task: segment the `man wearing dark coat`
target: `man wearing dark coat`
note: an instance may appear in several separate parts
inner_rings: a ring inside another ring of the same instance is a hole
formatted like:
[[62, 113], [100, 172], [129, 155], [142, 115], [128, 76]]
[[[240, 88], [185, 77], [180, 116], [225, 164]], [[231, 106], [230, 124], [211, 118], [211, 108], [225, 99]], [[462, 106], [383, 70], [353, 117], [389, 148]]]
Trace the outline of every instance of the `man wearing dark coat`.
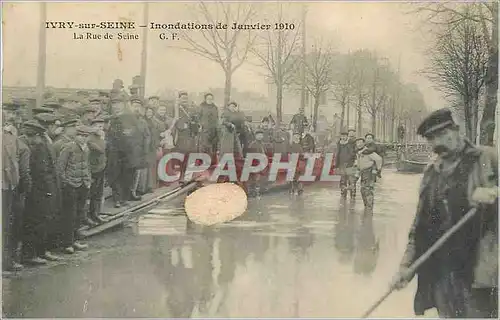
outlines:
[[402, 288], [415, 276], [408, 271], [409, 266], [428, 249], [448, 230], [453, 226], [474, 206], [479, 212], [464, 225], [434, 254], [416, 271], [418, 286], [414, 302], [415, 315], [423, 315], [427, 309], [436, 308], [440, 317], [450, 317], [459, 318], [470, 317], [479, 318], [498, 317], [498, 156], [493, 148], [474, 145], [462, 136], [450, 110], [445, 108], [431, 113], [418, 127], [417, 133], [426, 138], [439, 157], [426, 168], [421, 184], [419, 201], [414, 221], [410, 229], [408, 245], [401, 263], [400, 270], [393, 283], [395, 288]]
[[310, 132], [310, 128], [305, 128], [305, 132], [302, 135], [301, 143], [303, 147], [305, 153], [314, 153], [315, 151], [315, 140], [311, 133]]
[[126, 108], [126, 96], [120, 96], [112, 95], [110, 101], [112, 114], [106, 138], [106, 154], [107, 160], [106, 173], [106, 177], [112, 190], [112, 194], [115, 207], [118, 208], [125, 204], [128, 199], [128, 195], [126, 191], [130, 187], [127, 183], [126, 177], [127, 173], [126, 164], [126, 150], [124, 150], [123, 133], [124, 129], [120, 119]]
[[30, 120], [24, 123], [24, 135], [23, 140], [29, 148], [32, 155], [37, 155], [30, 157], [30, 169], [32, 180], [32, 188], [26, 195], [26, 200], [23, 225], [23, 261], [30, 264], [46, 264], [48, 260], [59, 260], [60, 258], [51, 254], [48, 250], [51, 245], [48, 238], [52, 225], [59, 211], [60, 205], [58, 181], [53, 153], [45, 136], [46, 129], [35, 121]]
[[2, 165], [3, 169], [2, 180], [2, 242], [3, 246], [2, 265], [2, 270], [7, 271], [14, 271], [22, 269], [22, 265], [18, 263], [17, 250], [18, 246], [21, 241], [22, 221], [24, 206], [24, 195], [30, 191], [32, 183], [29, 164], [30, 158], [30, 153], [28, 148], [21, 139], [18, 138], [15, 132], [13, 118], [8, 115], [9, 111], [15, 112], [20, 105], [9, 105], [3, 104], [3, 121], [2, 144], [3, 148], [2, 157]]
[[218, 136], [219, 114], [217, 106], [213, 102], [214, 97], [211, 93], [207, 93], [204, 97], [204, 101], [200, 105], [200, 122], [201, 126], [200, 147], [200, 151], [207, 153], [212, 155], [217, 150], [218, 140]]
[[289, 125], [289, 129], [294, 133], [298, 133], [302, 134], [304, 133], [306, 128], [310, 126], [307, 119], [303, 113], [298, 113], [293, 116], [293, 117]]
[[106, 163], [106, 144], [104, 126], [106, 119], [99, 117], [92, 120], [92, 131], [89, 136], [87, 143], [89, 150], [89, 162], [92, 178], [91, 186], [89, 192], [90, 203], [89, 208], [89, 218], [100, 223], [106, 220], [100, 217], [101, 211], [101, 204], [103, 199], [104, 183]]
[[178, 96], [177, 106], [179, 109], [179, 118], [174, 125], [174, 135], [175, 151], [184, 154], [184, 160], [181, 166], [181, 180], [183, 180], [185, 171], [186, 171], [188, 164], [189, 154], [198, 151], [198, 139], [200, 131], [200, 125], [197, 110], [195, 110], [190, 106], [187, 92], [181, 91]]
[[356, 195], [355, 183], [354, 166], [356, 159], [356, 153], [355, 146], [348, 141], [348, 136], [347, 132], [341, 132], [341, 136], [339, 141], [337, 145], [335, 159], [335, 168], [337, 173], [341, 175], [340, 187], [341, 189], [341, 195], [344, 199], [346, 197], [349, 190], [352, 200]]
[[63, 146], [67, 143], [74, 141], [74, 139], [76, 135], [76, 127], [79, 123], [79, 119], [69, 119], [61, 123], [61, 127], [63, 128], [63, 132], [53, 144], [53, 148], [55, 153], [56, 160], [58, 158]]
[[91, 173], [89, 159], [89, 149], [87, 145], [88, 136], [91, 130], [88, 126], [77, 126], [75, 140], [64, 145], [57, 162], [57, 170], [61, 181], [63, 198], [62, 201], [62, 206], [64, 214], [62, 221], [64, 227], [61, 239], [65, 254], [72, 254], [77, 250], [87, 249], [87, 245], [77, 242], [77, 235], [78, 229], [83, 225], [95, 225], [95, 223], [87, 217], [85, 210], [85, 205], [88, 195], [91, 183]]

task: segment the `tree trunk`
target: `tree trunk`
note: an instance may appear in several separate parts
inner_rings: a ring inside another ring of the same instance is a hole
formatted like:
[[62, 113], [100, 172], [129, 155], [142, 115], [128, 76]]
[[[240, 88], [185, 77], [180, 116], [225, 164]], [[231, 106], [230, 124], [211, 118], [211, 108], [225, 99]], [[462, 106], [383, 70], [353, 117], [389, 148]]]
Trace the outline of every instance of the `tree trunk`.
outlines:
[[374, 134], [375, 134], [376, 128], [376, 119], [377, 113], [374, 111], [371, 115], [371, 133]]
[[357, 131], [359, 136], [362, 135], [362, 107], [360, 104], [357, 109], [357, 126], [356, 131]]
[[232, 62], [228, 62], [226, 66], [225, 74], [225, 78], [224, 97], [224, 107], [228, 105], [230, 101], [231, 97], [232, 78], [231, 63]]
[[341, 105], [341, 109], [340, 124], [340, 129], [342, 133], [344, 126], [344, 121], [346, 110], [346, 106], [345, 101], [342, 101]]
[[282, 120], [282, 113], [283, 93], [283, 87], [280, 81], [276, 81], [279, 82], [275, 85], [277, 85], [276, 110], [277, 120], [276, 120], [278, 125], [281, 124]]
[[317, 131], [317, 127], [318, 113], [320, 101], [320, 94], [318, 94], [314, 96], [314, 100], [313, 115], [312, 114], [313, 122], [313, 132], [315, 132]]
[[498, 16], [493, 17], [495, 23], [493, 26], [493, 38], [494, 48], [490, 54], [487, 72], [485, 82], [486, 90], [485, 101], [480, 128], [480, 144], [492, 146], [494, 140], [496, 107], [497, 103], [498, 81]]
[[346, 111], [346, 126], [348, 129], [350, 122], [350, 98], [348, 95], [347, 100], [347, 101], [345, 105]]

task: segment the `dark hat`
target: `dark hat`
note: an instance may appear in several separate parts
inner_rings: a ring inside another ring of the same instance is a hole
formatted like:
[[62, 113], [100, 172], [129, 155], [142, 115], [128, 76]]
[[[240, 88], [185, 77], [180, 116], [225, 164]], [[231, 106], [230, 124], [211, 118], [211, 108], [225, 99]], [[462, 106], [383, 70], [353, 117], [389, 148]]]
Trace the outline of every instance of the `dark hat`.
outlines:
[[422, 122], [419, 126], [416, 133], [424, 137], [427, 137], [438, 131], [451, 126], [456, 126], [457, 124], [454, 119], [451, 110], [447, 108], [443, 108], [433, 112], [426, 118]]
[[371, 133], [367, 133], [367, 135], [366, 133], [364, 137], [366, 138], [368, 136], [372, 136], [370, 137], [375, 138], [374, 134]]
[[261, 129], [259, 128], [255, 130], [255, 134], [262, 133], [263, 135], [264, 131]]
[[132, 96], [134, 97], [131, 97], [130, 102], [133, 103], [138, 103], [142, 105], [143, 105], [143, 101], [140, 97], [136, 96]]
[[356, 130], [352, 128], [350, 128], [349, 127], [348, 132], [353, 131], [351, 132], [356, 132]]
[[21, 106], [25, 106], [26, 104], [26, 103], [19, 99], [15, 99], [15, 98], [10, 100], [2, 103], [3, 107], [6, 110], [10, 110], [14, 111], [18, 110]]
[[104, 123], [109, 119], [107, 119], [104, 117], [98, 117], [96, 118], [92, 120], [91, 119], [91, 124], [100, 123]]
[[37, 122], [33, 120], [30, 120], [25, 122], [24, 121], [23, 126], [26, 128], [34, 129], [37, 131], [41, 132], [45, 132], [47, 130]]
[[109, 98], [109, 93], [105, 91], [99, 91], [99, 93], [98, 93], [100, 97], [104, 97]]
[[187, 91], [179, 91], [178, 96], [179, 98], [184, 95], [188, 95]]
[[61, 127], [72, 127], [76, 126], [80, 124], [80, 121], [78, 119], [74, 118], [75, 119], [69, 119], [61, 123]]
[[96, 111], [94, 106], [88, 105], [84, 105], [80, 110], [80, 111], [82, 114], [85, 113], [92, 112], [92, 113]]
[[252, 116], [246, 116], [245, 119], [245, 121], [252, 122], [253, 119]]
[[49, 113], [41, 113], [34, 116], [35, 119], [42, 123], [50, 124], [55, 123], [58, 118], [56, 115]]
[[348, 132], [347, 131], [344, 131], [340, 132], [340, 135], [348, 135]]
[[56, 111], [54, 109], [45, 107], [37, 107], [32, 109], [32, 112], [34, 115], [46, 113], [52, 114]]
[[46, 99], [43, 104], [42, 106], [46, 107], [55, 108], [60, 108], [61, 106], [60, 102], [55, 97], [51, 97], [47, 99]]
[[147, 99], [152, 100], [160, 100], [160, 97], [155, 95], [151, 96]]
[[97, 96], [92, 96], [94, 97], [89, 98], [89, 101], [90, 103], [95, 102], [101, 103], [103, 101], [102, 98], [101, 98]]
[[77, 134], [82, 135], [88, 135], [93, 132], [92, 128], [91, 128], [88, 126], [82, 125], [80, 125], [76, 127]]
[[366, 142], [365, 141], [365, 139], [360, 137], [360, 138], [355, 139], [355, 142], [360, 141]]
[[124, 87], [123, 86], [123, 80], [119, 79], [115, 79], [113, 83], [113, 87], [118, 86]]
[[127, 98], [122, 92], [120, 92], [116, 94], [112, 94], [110, 99], [111, 103], [116, 102], [124, 102], [128, 99]]

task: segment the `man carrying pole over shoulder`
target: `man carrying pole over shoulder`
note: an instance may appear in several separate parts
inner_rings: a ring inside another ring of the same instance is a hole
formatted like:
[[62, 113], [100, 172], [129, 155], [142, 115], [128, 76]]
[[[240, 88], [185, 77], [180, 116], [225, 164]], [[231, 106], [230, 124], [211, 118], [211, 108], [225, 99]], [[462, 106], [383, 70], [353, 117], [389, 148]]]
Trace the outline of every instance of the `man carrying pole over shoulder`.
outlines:
[[495, 150], [489, 147], [475, 146], [460, 134], [459, 128], [449, 109], [441, 109], [432, 113], [420, 124], [417, 133], [426, 138], [438, 155], [437, 159], [426, 168], [421, 184], [416, 215], [409, 233], [409, 241], [399, 271], [392, 286], [401, 290], [415, 275], [409, 271], [412, 264], [463, 217], [471, 208], [476, 208], [477, 214], [465, 224], [415, 271], [418, 278], [418, 287], [414, 302], [415, 315], [423, 315], [427, 309], [436, 308], [440, 317], [469, 318], [498, 318], [498, 158]]

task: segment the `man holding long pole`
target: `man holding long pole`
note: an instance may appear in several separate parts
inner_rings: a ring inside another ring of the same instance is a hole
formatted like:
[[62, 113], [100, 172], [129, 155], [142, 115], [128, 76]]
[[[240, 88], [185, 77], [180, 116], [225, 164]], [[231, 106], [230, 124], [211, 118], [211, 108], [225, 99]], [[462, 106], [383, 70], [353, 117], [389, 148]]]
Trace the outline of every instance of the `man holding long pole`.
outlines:
[[[393, 284], [394, 288], [401, 289], [417, 274], [418, 286], [414, 302], [415, 315], [423, 315], [426, 309], [436, 308], [440, 317], [462, 318], [466, 317], [485, 318], [498, 317], [498, 159], [495, 148], [475, 146], [461, 135], [450, 110], [442, 108], [432, 113], [420, 125], [416, 133], [426, 138], [438, 155], [437, 160], [426, 168], [420, 189], [419, 200], [415, 219], [409, 233], [409, 241], [400, 267], [400, 271]], [[448, 238], [432, 255], [425, 252], [444, 235]], [[445, 233], [455, 227], [460, 220], [460, 227], [449, 238]], [[471, 216], [470, 220], [462, 224], [464, 215]], [[425, 255], [425, 262], [420, 258], [417, 264], [416, 259]], [[413, 263], [420, 266], [414, 269]], [[468, 214], [473, 210], [475, 214]]]

